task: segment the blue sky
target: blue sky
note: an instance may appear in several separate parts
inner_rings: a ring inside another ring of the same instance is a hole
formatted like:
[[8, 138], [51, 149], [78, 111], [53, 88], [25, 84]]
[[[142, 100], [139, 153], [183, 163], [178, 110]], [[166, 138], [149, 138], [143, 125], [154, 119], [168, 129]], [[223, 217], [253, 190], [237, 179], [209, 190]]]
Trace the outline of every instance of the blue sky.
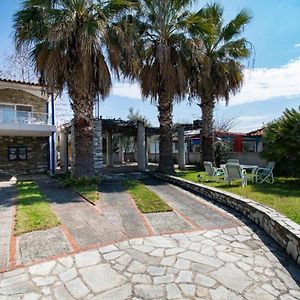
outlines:
[[[255, 47], [256, 52], [254, 69], [247, 69], [245, 73], [245, 83], [240, 93], [231, 99], [227, 107], [221, 102], [216, 109], [216, 117], [220, 119], [236, 117], [235, 131], [245, 132], [255, 129], [281, 115], [285, 108], [297, 108], [300, 104], [300, 0], [295, 0], [225, 0], [220, 1], [224, 6], [226, 19], [233, 17], [240, 9], [245, 8], [249, 10], [253, 16], [253, 20], [245, 31], [245, 36]], [[126, 118], [130, 106], [138, 110], [149, 118], [153, 125], [157, 125], [157, 111], [155, 106], [146, 101], [141, 100], [138, 86], [136, 84], [130, 85], [116, 82], [111, 96], [101, 104], [101, 112], [103, 117]], [[20, 6], [21, 0], [0, 0], [0, 52], [2, 56], [12, 44], [12, 15]], [[174, 122], [186, 122], [201, 117], [199, 106], [182, 103], [174, 106]], [[71, 113], [62, 113], [65, 101], [61, 100], [57, 102], [59, 109], [60, 118], [69, 118]], [[198, 1], [194, 8], [200, 8], [206, 1]]]

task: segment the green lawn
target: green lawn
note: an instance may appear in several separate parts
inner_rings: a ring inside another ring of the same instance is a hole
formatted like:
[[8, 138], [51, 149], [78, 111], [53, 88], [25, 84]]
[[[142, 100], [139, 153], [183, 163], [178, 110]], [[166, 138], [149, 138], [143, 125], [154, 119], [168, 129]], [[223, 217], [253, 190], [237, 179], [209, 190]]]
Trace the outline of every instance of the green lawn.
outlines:
[[17, 207], [16, 215], [15, 234], [19, 235], [23, 233], [50, 228], [57, 226], [60, 222], [56, 216], [53, 212], [45, 196], [43, 195], [34, 181], [18, 181], [17, 184], [17, 196], [16, 209]]
[[200, 183], [225, 190], [245, 197], [266, 205], [280, 212], [299, 224], [300, 224], [300, 179], [279, 177], [275, 177], [275, 184], [270, 184], [265, 183], [261, 184], [254, 184], [248, 181], [248, 185], [244, 188], [240, 186], [239, 182], [231, 184], [231, 186], [225, 185], [223, 181], [219, 182], [211, 182], [204, 172], [190, 171], [185, 171], [183, 172], [178, 172], [176, 176], [195, 182], [199, 183], [197, 176], [199, 173], [203, 179]]
[[100, 195], [98, 191], [98, 186], [94, 184], [91, 185], [79, 186], [74, 187], [74, 190], [85, 198], [89, 200], [91, 202], [95, 204], [99, 199], [101, 197], [99, 197]]
[[144, 213], [150, 213], [161, 212], [172, 211], [172, 208], [168, 205], [156, 194], [147, 188], [144, 184], [139, 181], [133, 180], [126, 180], [125, 182], [124, 180], [124, 185], [127, 189], [129, 193], [133, 198], [134, 199], [137, 206], [143, 214]]

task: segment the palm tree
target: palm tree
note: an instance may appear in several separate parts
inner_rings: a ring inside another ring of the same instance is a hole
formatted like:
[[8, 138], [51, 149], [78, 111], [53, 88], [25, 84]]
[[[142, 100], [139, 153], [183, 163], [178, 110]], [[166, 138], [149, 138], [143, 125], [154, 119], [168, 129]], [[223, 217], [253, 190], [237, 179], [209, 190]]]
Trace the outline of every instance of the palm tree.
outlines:
[[[201, 107], [203, 126], [201, 133], [202, 153], [202, 161], [209, 161], [214, 162], [214, 149], [213, 151], [214, 138], [213, 115], [216, 102], [223, 99], [228, 104], [230, 95], [238, 92], [243, 82], [243, 60], [250, 57], [251, 44], [245, 38], [241, 36], [245, 26], [250, 22], [251, 18], [247, 11], [243, 10], [238, 13], [228, 24], [224, 25], [223, 18], [223, 9], [220, 4], [208, 4], [191, 17], [201, 20], [200, 26], [193, 24], [190, 28], [190, 33], [194, 40], [194, 44], [198, 50], [202, 55], [194, 56], [191, 64], [190, 93], [190, 97], [199, 99], [199, 106]], [[206, 30], [203, 30], [203, 22], [207, 24]]]
[[[83, 0], [25, 0], [22, 9], [15, 14], [14, 26], [17, 47], [29, 46], [31, 50], [31, 55], [37, 71], [43, 78], [48, 88], [60, 92], [67, 88], [71, 101], [71, 105], [74, 113], [75, 145], [74, 177], [94, 176], [93, 157], [93, 106], [95, 98], [99, 95], [104, 98], [109, 94], [112, 82], [108, 62], [114, 67], [117, 63], [113, 60], [118, 56], [118, 48], [113, 46], [118, 42], [111, 39], [112, 35], [107, 33], [113, 31], [111, 24], [125, 10], [136, 5], [135, 0], [101, 0], [97, 1]], [[105, 48], [109, 55], [107, 60], [104, 54]]]
[[166, 173], [174, 173], [174, 168], [172, 146], [172, 115], [174, 102], [182, 100], [188, 91], [188, 66], [189, 62], [188, 58], [189, 52], [188, 42], [186, 36], [186, 31], [185, 21], [188, 15], [187, 9], [190, 4], [191, 0], [140, 0], [140, 8], [136, 16], [136, 30], [139, 37], [139, 42], [135, 46], [140, 58], [139, 71], [134, 76], [140, 82], [142, 94], [145, 98], [150, 98], [157, 106], [159, 115], [158, 118], [160, 125], [160, 140], [159, 163], [158, 171]]

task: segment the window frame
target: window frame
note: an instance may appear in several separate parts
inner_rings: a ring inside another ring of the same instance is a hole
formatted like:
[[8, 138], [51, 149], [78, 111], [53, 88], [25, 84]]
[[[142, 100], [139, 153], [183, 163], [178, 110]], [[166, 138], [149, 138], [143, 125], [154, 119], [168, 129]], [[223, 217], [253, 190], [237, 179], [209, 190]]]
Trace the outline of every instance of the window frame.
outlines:
[[[28, 150], [27, 146], [21, 145], [18, 145], [14, 146], [8, 146], [8, 161], [27, 161], [28, 159]], [[16, 149], [16, 159], [11, 159], [10, 157], [11, 153], [11, 149], [13, 148]], [[20, 156], [20, 149], [25, 149], [25, 153], [26, 157], [25, 159], [21, 159]]]

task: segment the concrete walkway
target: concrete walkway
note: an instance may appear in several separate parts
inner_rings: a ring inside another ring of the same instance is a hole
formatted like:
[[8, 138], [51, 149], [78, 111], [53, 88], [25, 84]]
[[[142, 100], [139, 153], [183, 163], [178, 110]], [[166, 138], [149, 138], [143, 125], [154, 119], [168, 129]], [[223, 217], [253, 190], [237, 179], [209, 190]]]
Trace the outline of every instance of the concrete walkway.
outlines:
[[300, 299], [299, 283], [300, 279], [299, 268], [292, 263], [273, 242], [260, 231], [254, 232], [246, 226], [220, 230], [198, 231], [190, 233], [141, 238], [122, 242], [102, 248], [92, 250], [0, 274], [0, 299], [66, 299], [104, 299], [111, 300], [134, 299], [195, 299], [232, 300], [239, 299], [256, 300], [260, 299], [269, 300], [277, 299], [281, 300]]
[[56, 214], [69, 233], [71, 234], [70, 238], [74, 240], [75, 244], [75, 248], [85, 248], [94, 245], [104, 245], [118, 241], [128, 239], [125, 233], [120, 231], [114, 224], [93, 207], [72, 191], [61, 187], [52, 179], [45, 177], [40, 177], [36, 180], [41, 190], [46, 196], [49, 202], [52, 206]]
[[9, 258], [10, 240], [14, 211], [14, 204], [13, 202], [15, 198], [16, 194], [16, 190], [15, 185], [16, 181], [13, 177], [12, 179], [6, 179], [0, 182], [0, 220], [1, 224], [0, 229], [0, 270], [8, 268], [9, 262]]

